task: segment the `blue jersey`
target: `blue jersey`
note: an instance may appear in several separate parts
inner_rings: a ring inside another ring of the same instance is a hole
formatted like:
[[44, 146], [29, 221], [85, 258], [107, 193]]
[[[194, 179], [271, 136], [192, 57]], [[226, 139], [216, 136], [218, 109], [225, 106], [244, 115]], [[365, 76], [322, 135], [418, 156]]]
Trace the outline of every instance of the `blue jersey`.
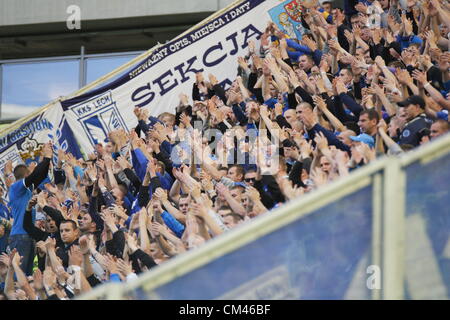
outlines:
[[14, 221], [10, 235], [28, 234], [23, 228], [23, 220], [26, 208], [29, 202], [32, 197], [32, 191], [24, 185], [26, 180], [22, 179], [12, 184], [9, 190], [9, 205], [11, 209], [11, 213]]

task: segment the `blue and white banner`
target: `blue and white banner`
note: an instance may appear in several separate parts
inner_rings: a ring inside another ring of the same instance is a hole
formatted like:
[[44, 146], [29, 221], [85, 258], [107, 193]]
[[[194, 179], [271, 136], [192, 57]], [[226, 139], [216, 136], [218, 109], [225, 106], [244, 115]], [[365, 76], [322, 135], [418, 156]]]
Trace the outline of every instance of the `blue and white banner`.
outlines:
[[[66, 137], [73, 133], [70, 128], [66, 127], [64, 134], [59, 134], [59, 141], [52, 136], [58, 136], [57, 133], [61, 130], [60, 125], [64, 115], [60, 105], [56, 104], [32, 118], [24, 123], [19, 127], [11, 131], [0, 137], [0, 171], [2, 171], [6, 162], [11, 159], [14, 166], [21, 163], [27, 163], [38, 157], [44, 143], [52, 139], [56, 148]], [[77, 155], [81, 156], [77, 143], [73, 143], [67, 150]]]
[[239, 2], [212, 19], [207, 20], [201, 25], [181, 36], [153, 50], [150, 55], [113, 82], [79, 96], [57, 103], [18, 129], [4, 137], [0, 137], [0, 153], [10, 151], [10, 147], [18, 143], [26, 136], [37, 141], [39, 146], [50, 138], [57, 144], [64, 145], [62, 138], [72, 142], [66, 145], [72, 153], [86, 156], [93, 151], [96, 141], [103, 142], [110, 131], [122, 128], [129, 131], [138, 124], [133, 112], [134, 107], [147, 108], [152, 116], [156, 116], [164, 112], [174, 112], [179, 102], [179, 94], [184, 93], [190, 96], [196, 73], [202, 71], [206, 77], [212, 73], [224, 87], [228, 88], [237, 76], [238, 68], [237, 58], [248, 53], [248, 41], [253, 40], [257, 43], [270, 20], [278, 24], [287, 22], [280, 17], [289, 16], [290, 21], [297, 18], [296, 1], [265, 0], [249, 0]]

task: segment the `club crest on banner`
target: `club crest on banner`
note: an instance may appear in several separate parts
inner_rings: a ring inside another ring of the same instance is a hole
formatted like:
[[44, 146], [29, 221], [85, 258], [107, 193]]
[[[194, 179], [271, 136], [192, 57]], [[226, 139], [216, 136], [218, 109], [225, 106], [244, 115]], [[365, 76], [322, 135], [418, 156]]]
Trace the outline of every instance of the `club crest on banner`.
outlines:
[[25, 161], [29, 159], [34, 159], [39, 156], [43, 147], [43, 144], [39, 144], [37, 140], [27, 137], [26, 136], [25, 140], [20, 146], [21, 151], [19, 151], [20, 153], [21, 158]]
[[128, 131], [127, 127], [112, 97], [111, 90], [101, 95], [68, 108], [77, 118], [93, 147], [98, 142], [103, 142], [108, 139], [108, 134], [109, 132], [121, 129]]
[[273, 22], [285, 33], [291, 38], [296, 38], [300, 40], [302, 38], [303, 28], [301, 21], [302, 6], [305, 1], [295, 0], [288, 0], [281, 3], [269, 10], [269, 14]]

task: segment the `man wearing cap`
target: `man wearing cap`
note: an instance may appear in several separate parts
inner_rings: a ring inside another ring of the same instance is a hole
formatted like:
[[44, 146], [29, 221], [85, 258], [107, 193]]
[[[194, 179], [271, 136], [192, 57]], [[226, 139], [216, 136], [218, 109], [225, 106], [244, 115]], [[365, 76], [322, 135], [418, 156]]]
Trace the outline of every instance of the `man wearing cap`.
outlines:
[[423, 98], [417, 95], [414, 95], [409, 97], [405, 100], [398, 103], [399, 107], [403, 107], [405, 111], [406, 119], [408, 121], [404, 127], [400, 135], [399, 142], [400, 145], [405, 144], [409, 144], [415, 146], [419, 146], [424, 129], [429, 129], [431, 125], [431, 120], [428, 119], [424, 113], [426, 104]]

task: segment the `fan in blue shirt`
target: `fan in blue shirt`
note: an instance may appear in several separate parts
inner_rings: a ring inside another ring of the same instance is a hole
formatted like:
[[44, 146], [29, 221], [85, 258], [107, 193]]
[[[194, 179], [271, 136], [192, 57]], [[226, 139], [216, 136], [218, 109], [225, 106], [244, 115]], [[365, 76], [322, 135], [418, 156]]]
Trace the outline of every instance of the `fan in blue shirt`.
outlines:
[[17, 181], [9, 188], [9, 205], [11, 209], [11, 214], [14, 220], [10, 236], [10, 250], [16, 248], [19, 253], [23, 258], [21, 267], [27, 275], [31, 275], [33, 263], [34, 251], [34, 247], [32, 239], [23, 228], [23, 220], [28, 203], [32, 197], [34, 191], [47, 176], [52, 155], [53, 154], [51, 141], [43, 146], [43, 159], [30, 174], [28, 167], [22, 164], [18, 165], [14, 168], [14, 175]]

